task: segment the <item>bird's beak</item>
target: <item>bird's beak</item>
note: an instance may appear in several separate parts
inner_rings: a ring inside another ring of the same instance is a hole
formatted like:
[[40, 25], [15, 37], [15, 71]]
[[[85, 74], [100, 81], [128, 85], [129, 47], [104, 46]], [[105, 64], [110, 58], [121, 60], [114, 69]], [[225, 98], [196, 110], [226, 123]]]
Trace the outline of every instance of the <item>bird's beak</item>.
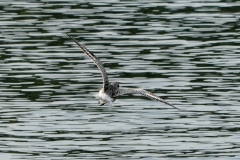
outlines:
[[99, 106], [102, 106], [106, 103], [100, 103], [100, 101], [98, 102]]

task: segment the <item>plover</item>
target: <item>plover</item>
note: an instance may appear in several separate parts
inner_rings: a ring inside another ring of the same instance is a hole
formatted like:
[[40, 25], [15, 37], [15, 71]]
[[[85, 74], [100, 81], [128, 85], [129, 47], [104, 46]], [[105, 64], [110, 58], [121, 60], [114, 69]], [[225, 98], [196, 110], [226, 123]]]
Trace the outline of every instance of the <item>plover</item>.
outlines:
[[170, 104], [164, 100], [157, 96], [152, 93], [142, 89], [133, 89], [129, 88], [121, 89], [119, 87], [119, 83], [117, 82], [109, 82], [106, 70], [105, 70], [103, 65], [99, 59], [91, 52], [86, 48], [78, 42], [72, 37], [67, 33], [67, 34], [83, 51], [89, 58], [91, 58], [96, 65], [100, 71], [102, 76], [103, 82], [103, 87], [95, 97], [97, 100], [98, 98], [98, 104], [101, 106], [105, 104], [107, 104], [112, 105], [112, 104], [120, 95], [129, 94], [140, 94], [149, 98], [166, 104], [176, 109], [181, 110], [176, 107]]

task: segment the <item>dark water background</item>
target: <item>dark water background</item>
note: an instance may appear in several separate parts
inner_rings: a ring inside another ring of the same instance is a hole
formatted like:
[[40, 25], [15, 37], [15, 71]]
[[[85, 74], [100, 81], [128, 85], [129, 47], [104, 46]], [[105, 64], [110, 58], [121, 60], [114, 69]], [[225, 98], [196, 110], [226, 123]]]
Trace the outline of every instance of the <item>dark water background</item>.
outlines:
[[[201, 0], [145, 0], [127, 1], [111, 0], [101, 1], [21, 0], [1, 0], [0, 6], [0, 159], [28, 160], [121, 159], [166, 159], [170, 160], [174, 158], [209, 159], [240, 159], [240, 109], [239, 105], [240, 63], [240, 5], [239, 1]], [[165, 105], [140, 96], [124, 96], [117, 100], [112, 107], [108, 106], [98, 106], [93, 96], [102, 86], [101, 74], [92, 62], [67, 36], [67, 32], [73, 36], [99, 57], [108, 71], [110, 80], [121, 82], [121, 87], [139, 87], [151, 91], [165, 99], [170, 103], [184, 110], [180, 112]]]

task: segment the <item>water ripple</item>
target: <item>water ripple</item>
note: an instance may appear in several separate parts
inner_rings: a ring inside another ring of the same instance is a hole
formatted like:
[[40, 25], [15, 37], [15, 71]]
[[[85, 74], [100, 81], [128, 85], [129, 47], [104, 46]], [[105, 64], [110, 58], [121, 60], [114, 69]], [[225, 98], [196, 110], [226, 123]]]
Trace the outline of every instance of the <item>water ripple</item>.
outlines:
[[[6, 159], [106, 159], [149, 159], [196, 158], [239, 159], [240, 155], [239, 127], [239, 71], [239, 5], [237, 1], [226, 2], [217, 0], [205, 1], [184, 0], [159, 2], [155, 0], [147, 1], [107, 1], [103, 2], [53, 1], [46, 0], [39, 2], [31, 1], [25, 2], [11, 0], [0, 2], [1, 35], [0, 54], [0, 105], [1, 119], [0, 128], [1, 158]], [[111, 80], [121, 82], [120, 87], [134, 87], [143, 88], [153, 92], [184, 111], [180, 112], [162, 104], [137, 95], [122, 96], [111, 106], [99, 107], [93, 96], [102, 86], [101, 75], [90, 59], [66, 36], [68, 32], [99, 57], [104, 64]]]

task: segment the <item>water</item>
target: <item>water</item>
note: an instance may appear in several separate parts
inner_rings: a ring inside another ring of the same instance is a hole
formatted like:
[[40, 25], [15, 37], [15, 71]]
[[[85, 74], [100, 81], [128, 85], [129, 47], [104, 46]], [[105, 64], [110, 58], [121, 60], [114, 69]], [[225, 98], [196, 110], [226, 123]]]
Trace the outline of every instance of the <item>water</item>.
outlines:
[[[240, 142], [239, 75], [240, 71], [239, 34], [240, 3], [236, 1], [220, 1], [216, 0], [204, 1], [185, 0], [173, 1], [108, 1], [103, 2], [93, 1], [52, 1], [48, 0], [36, 1], [2, 0], [1, 4], [0, 19], [0, 62], [0, 151], [1, 159], [11, 159], [18, 160], [29, 159], [33, 160], [66, 159], [165, 159], [179, 158], [204, 159], [240, 159]], [[184, 111], [180, 112], [168, 106], [137, 95], [123, 96], [116, 101], [113, 106], [98, 106], [93, 96], [102, 86], [101, 76], [97, 68], [91, 61], [66, 34], [67, 32], [75, 38], [98, 56], [104, 64], [109, 75], [110, 81], [121, 81], [121, 87], [137, 87], [146, 89], [158, 95]]]

